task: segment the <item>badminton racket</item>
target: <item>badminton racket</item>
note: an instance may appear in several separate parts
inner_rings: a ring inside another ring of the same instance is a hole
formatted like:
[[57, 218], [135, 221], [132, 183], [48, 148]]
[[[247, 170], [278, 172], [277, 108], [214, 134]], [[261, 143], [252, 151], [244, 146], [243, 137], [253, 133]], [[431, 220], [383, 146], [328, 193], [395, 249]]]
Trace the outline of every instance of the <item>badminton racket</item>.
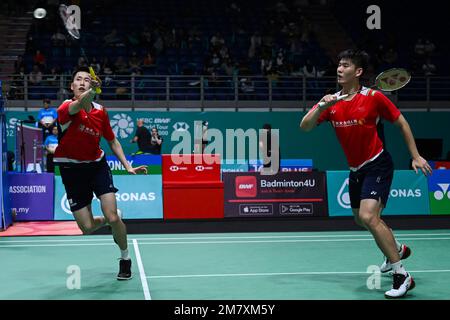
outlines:
[[[62, 20], [64, 26], [68, 33], [72, 38], [76, 40], [80, 40], [81, 36], [79, 28], [77, 26], [75, 19], [75, 15], [73, 15], [65, 4], [61, 4], [59, 7], [59, 13]], [[101, 83], [100, 79], [96, 75], [94, 70], [90, 65], [89, 67], [89, 71], [92, 78], [96, 81]], [[89, 65], [89, 61], [80, 41], [80, 50], [83, 57], [88, 65]], [[102, 92], [100, 87], [96, 87], [95, 90], [98, 95]]]
[[[370, 88], [376, 88], [382, 91], [389, 92], [395, 91], [400, 89], [407, 85], [410, 81], [411, 77], [410, 73], [406, 70], [401, 68], [393, 68], [380, 73], [375, 80], [375, 84], [369, 87]], [[332, 102], [336, 102], [341, 100], [352, 94], [358, 93], [368, 88], [361, 88], [357, 91], [352, 93], [345, 94], [340, 96]], [[327, 102], [320, 102], [318, 107], [322, 107], [328, 104]]]

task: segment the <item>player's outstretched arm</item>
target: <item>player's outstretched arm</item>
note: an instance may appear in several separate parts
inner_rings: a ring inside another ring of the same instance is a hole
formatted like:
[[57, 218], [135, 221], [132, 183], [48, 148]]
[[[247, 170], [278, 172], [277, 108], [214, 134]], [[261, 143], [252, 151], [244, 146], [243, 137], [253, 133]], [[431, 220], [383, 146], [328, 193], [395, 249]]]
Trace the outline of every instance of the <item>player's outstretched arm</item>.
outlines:
[[412, 159], [412, 167], [417, 174], [419, 169], [422, 171], [424, 175], [431, 174], [432, 172], [432, 168], [424, 158], [420, 156], [413, 136], [412, 131], [407, 121], [402, 114], [394, 123], [394, 124], [399, 127], [401, 131], [409, 151]]
[[95, 96], [95, 89], [91, 88], [80, 95], [79, 98], [70, 103], [69, 108], [69, 115], [73, 115], [79, 112], [82, 108], [86, 108], [87, 105], [90, 105], [93, 100]]
[[[312, 108], [302, 119], [300, 123], [300, 128], [305, 131], [310, 131], [317, 126], [317, 121], [319, 118], [321, 113], [336, 102], [336, 96], [332, 95], [326, 95], [319, 101], [317, 105]], [[326, 102], [321, 107], [320, 103], [322, 102]]]
[[127, 161], [121, 145], [117, 138], [112, 139], [114, 140], [108, 141], [108, 143], [112, 151], [117, 157], [122, 164], [124, 166], [128, 173], [135, 174], [142, 172], [146, 174], [147, 172], [147, 167], [145, 165], [133, 168]]

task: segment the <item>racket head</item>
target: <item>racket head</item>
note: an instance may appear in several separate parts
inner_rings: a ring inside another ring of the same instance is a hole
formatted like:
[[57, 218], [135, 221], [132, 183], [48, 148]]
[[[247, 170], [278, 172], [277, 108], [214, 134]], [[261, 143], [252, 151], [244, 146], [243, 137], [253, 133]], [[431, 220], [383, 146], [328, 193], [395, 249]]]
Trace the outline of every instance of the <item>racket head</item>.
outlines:
[[401, 68], [392, 68], [381, 73], [376, 77], [375, 84], [377, 88], [383, 91], [388, 91], [388, 92], [397, 90], [402, 88], [408, 84], [411, 78], [411, 74], [405, 69]]
[[59, 7], [59, 13], [62, 20], [65, 28], [69, 34], [69, 35], [75, 39], [80, 39], [80, 33], [78, 28], [77, 30], [76, 24], [72, 22], [72, 18], [70, 14], [68, 12], [68, 8], [66, 5], [62, 4]]

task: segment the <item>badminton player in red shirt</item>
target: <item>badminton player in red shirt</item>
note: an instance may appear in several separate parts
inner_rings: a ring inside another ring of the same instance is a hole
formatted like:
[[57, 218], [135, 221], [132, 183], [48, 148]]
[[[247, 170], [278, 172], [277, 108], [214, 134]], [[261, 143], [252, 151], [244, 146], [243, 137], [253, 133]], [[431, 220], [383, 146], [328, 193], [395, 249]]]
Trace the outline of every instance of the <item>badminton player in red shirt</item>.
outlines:
[[[408, 123], [404, 117], [392, 102], [381, 92], [361, 87], [360, 78], [367, 67], [369, 58], [366, 52], [350, 49], [338, 54], [339, 64], [337, 70], [337, 82], [343, 89], [335, 94], [324, 96], [303, 118], [300, 124], [301, 129], [309, 131], [324, 121], [330, 122], [344, 151], [350, 168], [349, 181], [349, 190], [352, 209], [356, 223], [367, 229], [373, 236], [378, 246], [386, 257], [384, 262], [380, 268], [382, 272], [393, 271], [393, 284], [391, 290], [385, 292], [385, 298], [395, 298], [402, 297], [415, 286], [413, 278], [404, 268], [400, 260], [409, 257], [411, 250], [407, 247], [397, 242], [391, 230], [381, 218], [381, 213], [387, 202], [393, 177], [394, 166], [391, 156], [384, 148], [382, 141], [378, 135], [377, 128], [380, 118], [384, 118], [399, 127], [412, 158], [412, 167], [417, 173], [419, 169], [426, 175], [431, 173], [432, 169], [425, 159], [421, 157], [418, 152], [412, 132]], [[336, 101], [337, 97], [344, 94], [350, 95], [340, 101]], [[323, 107], [318, 106], [319, 102], [326, 102]]]
[[[131, 260], [128, 252], [126, 227], [118, 214], [115, 194], [118, 190], [114, 186], [111, 172], [105, 158], [105, 152], [99, 147], [101, 136], [106, 139], [111, 149], [129, 173], [134, 174], [148, 171], [144, 165], [134, 168], [127, 162], [121, 145], [116, 138], [111, 128], [108, 115], [104, 107], [94, 102], [95, 90], [100, 84], [98, 79], [92, 79], [88, 68], [80, 67], [73, 75], [71, 86], [74, 96], [71, 100], [64, 101], [57, 110], [60, 129], [59, 143], [54, 155], [54, 161], [60, 168], [61, 177], [66, 190], [68, 201], [76, 221], [83, 234], [88, 234], [107, 224], [111, 226], [114, 240], [118, 245], [121, 251], [121, 256], [117, 280], [126, 280], [131, 279]], [[103, 217], [93, 217], [91, 205], [94, 192], [101, 203]]]

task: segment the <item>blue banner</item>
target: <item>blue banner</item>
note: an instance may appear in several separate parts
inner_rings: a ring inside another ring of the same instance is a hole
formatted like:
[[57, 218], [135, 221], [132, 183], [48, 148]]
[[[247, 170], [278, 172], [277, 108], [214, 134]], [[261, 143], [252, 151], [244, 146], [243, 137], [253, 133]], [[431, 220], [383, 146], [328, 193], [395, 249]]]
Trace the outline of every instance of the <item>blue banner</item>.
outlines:
[[11, 172], [8, 174], [9, 182], [9, 192], [11, 209], [16, 213], [16, 221], [45, 221], [54, 220], [54, 177], [53, 173], [19, 173]]
[[[123, 219], [163, 219], [162, 198], [162, 175], [118, 175], [113, 177], [115, 185], [119, 190], [116, 195], [118, 209], [121, 211]], [[63, 183], [60, 176], [55, 176], [55, 220], [74, 220], [73, 216], [70, 210]], [[93, 216], [102, 216], [100, 201], [94, 197], [92, 204]]]
[[[126, 159], [131, 166], [135, 167], [143, 165], [147, 165], [148, 174], [154, 174], [158, 175], [161, 174], [162, 159], [161, 155], [155, 155], [141, 154], [139, 155], [132, 155], [126, 156]], [[112, 172], [114, 175], [121, 174], [128, 174], [128, 173], [123, 166], [116, 156], [107, 156], [106, 158], [107, 162], [110, 167]]]
[[[430, 213], [428, 194], [427, 178], [422, 174], [417, 174], [413, 171], [409, 170], [395, 170], [394, 176], [387, 205], [383, 211], [383, 215], [429, 215]], [[327, 171], [327, 185], [329, 216], [352, 216], [348, 184], [348, 171]]]
[[[312, 159], [280, 159], [280, 165], [279, 172], [308, 172], [312, 171], [313, 167], [313, 163]], [[249, 172], [261, 172], [263, 165], [263, 160], [249, 160]]]

